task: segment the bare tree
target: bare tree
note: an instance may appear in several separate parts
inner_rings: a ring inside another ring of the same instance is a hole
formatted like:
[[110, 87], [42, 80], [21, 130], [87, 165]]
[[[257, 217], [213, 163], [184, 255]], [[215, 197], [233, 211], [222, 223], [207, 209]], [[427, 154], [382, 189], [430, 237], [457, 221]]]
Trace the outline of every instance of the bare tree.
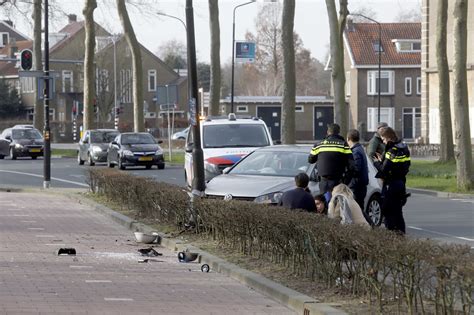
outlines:
[[282, 133], [281, 138], [282, 143], [287, 144], [293, 144], [296, 142], [295, 135], [295, 112], [296, 92], [295, 57], [294, 32], [295, 0], [284, 0], [282, 16], [281, 48], [283, 52], [283, 87], [282, 110], [282, 116], [281, 129]]
[[221, 86], [221, 76], [220, 53], [220, 36], [219, 15], [218, 0], [209, 0], [210, 31], [211, 43], [211, 70], [210, 90], [209, 101], [209, 115], [218, 115], [219, 111], [219, 107]]
[[416, 8], [415, 8], [407, 10], [402, 9], [398, 14], [395, 19], [395, 21], [400, 22], [421, 22], [421, 4]]
[[439, 106], [440, 128], [440, 161], [446, 162], [447, 161], [454, 160], [454, 151], [450, 102], [450, 86], [449, 69], [447, 55], [447, 34], [448, 0], [438, 0], [437, 19], [437, 27], [436, 46], [439, 86]]
[[93, 106], [95, 95], [95, 73], [94, 64], [95, 42], [95, 24], [93, 15], [94, 11], [97, 7], [97, 3], [96, 0], [85, 0], [85, 6], [84, 4], [83, 14], [85, 18], [85, 47], [84, 70], [84, 96], [83, 100], [84, 108], [84, 115], [83, 124], [84, 130], [91, 129], [93, 122]]
[[473, 187], [472, 168], [472, 152], [469, 117], [469, 109], [466, 62], [467, 56], [467, 18], [468, 0], [456, 0], [454, 8], [454, 26], [453, 30], [454, 38], [454, 64], [453, 68], [454, 80], [454, 112], [455, 118], [454, 122], [455, 128], [456, 150], [455, 154], [457, 163], [457, 183], [458, 189], [467, 190]]
[[330, 44], [331, 66], [331, 71], [334, 93], [335, 122], [339, 124], [341, 128], [341, 134], [345, 134], [348, 128], [348, 112], [345, 100], [345, 81], [344, 58], [343, 35], [345, 27], [347, 16], [349, 13], [347, 7], [348, 3], [347, 0], [339, 0], [339, 17], [337, 16], [336, 9], [335, 0], [326, 0], [330, 31]]
[[124, 32], [124, 35], [130, 48], [132, 56], [133, 89], [134, 127], [134, 132], [143, 132], [144, 130], [143, 94], [143, 76], [142, 61], [141, 56], [140, 45], [137, 39], [126, 8], [125, 0], [117, 0], [117, 4], [118, 14], [120, 18]]
[[[33, 70], [42, 70], [42, 65], [41, 37], [42, 32], [41, 28], [42, 10], [41, 0], [34, 0], [33, 5], [33, 10], [32, 17], [34, 22], [33, 31]], [[40, 102], [36, 96], [38, 92], [37, 90], [37, 86], [35, 83], [34, 89], [35, 101], [34, 108], [34, 112], [33, 123], [35, 128], [41, 130], [43, 129], [44, 119], [44, 105]]]
[[160, 45], [157, 54], [166, 64], [174, 69], [184, 69], [187, 65], [187, 61], [186, 44], [175, 39], [167, 41]]

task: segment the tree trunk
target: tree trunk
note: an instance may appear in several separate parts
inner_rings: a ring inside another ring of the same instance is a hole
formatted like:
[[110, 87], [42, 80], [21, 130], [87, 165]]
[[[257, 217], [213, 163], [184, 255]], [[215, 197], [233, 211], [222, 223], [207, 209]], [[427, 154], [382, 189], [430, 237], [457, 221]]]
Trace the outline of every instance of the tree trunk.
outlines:
[[473, 187], [472, 170], [472, 153], [469, 117], [466, 62], [467, 54], [467, 14], [468, 0], [456, 0], [454, 11], [454, 26], [453, 30], [454, 38], [454, 65], [453, 69], [454, 75], [454, 114], [455, 118], [454, 122], [455, 128], [456, 152], [455, 151], [457, 170], [457, 185], [459, 189], [466, 190]]
[[[34, 21], [34, 28], [33, 51], [33, 70], [42, 70], [42, 55], [41, 46], [42, 32], [41, 28], [42, 10], [41, 0], [34, 0], [33, 7], [33, 12], [32, 17]], [[33, 124], [35, 128], [39, 130], [43, 130], [44, 122], [44, 103], [37, 99], [38, 91], [37, 89], [38, 87], [36, 83], [34, 86], [34, 94], [33, 94], [35, 98], [34, 103], [34, 113]]]
[[440, 129], [440, 161], [446, 162], [454, 159], [454, 151], [450, 102], [450, 87], [449, 68], [447, 56], [447, 32], [448, 0], [438, 0], [436, 47], [439, 84], [439, 107]]
[[143, 73], [140, 46], [136, 37], [133, 27], [129, 18], [125, 3], [125, 0], [117, 0], [117, 4], [118, 12], [122, 25], [124, 31], [124, 35], [130, 48], [132, 55], [132, 64], [133, 86], [133, 94], [134, 132], [143, 132], [144, 130], [143, 94]]
[[83, 108], [84, 106], [83, 130], [92, 129], [94, 113], [93, 109], [93, 105], [95, 97], [95, 75], [94, 66], [95, 44], [95, 26], [93, 14], [95, 9], [97, 8], [97, 4], [96, 0], [85, 0], [85, 5], [83, 10], [83, 14], [85, 19], [84, 26], [85, 24], [85, 47], [84, 70], [84, 89]]
[[209, 109], [209, 114], [216, 117], [219, 113], [221, 82], [220, 48], [220, 37], [219, 14], [218, 0], [209, 0], [210, 27], [211, 39], [211, 75], [210, 86]]
[[283, 144], [295, 144], [295, 106], [296, 90], [295, 59], [294, 32], [295, 0], [284, 0], [283, 4], [282, 21], [282, 35], [281, 48], [283, 52], [283, 86], [282, 111], [282, 118], [281, 127], [282, 135], [281, 140]]
[[343, 36], [348, 13], [347, 4], [347, 0], [340, 0], [339, 18], [337, 17], [336, 6], [334, 0], [326, 0], [330, 31], [330, 49], [332, 73], [331, 72], [334, 92], [334, 112], [335, 122], [339, 124], [341, 128], [341, 134], [344, 136], [348, 129], [348, 113], [345, 98], [345, 81], [344, 58]]

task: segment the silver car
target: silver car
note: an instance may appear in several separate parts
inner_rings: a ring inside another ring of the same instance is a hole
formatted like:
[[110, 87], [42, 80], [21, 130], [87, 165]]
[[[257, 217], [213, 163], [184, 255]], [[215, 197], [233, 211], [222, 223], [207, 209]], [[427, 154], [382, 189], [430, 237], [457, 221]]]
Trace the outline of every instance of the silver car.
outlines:
[[113, 129], [99, 129], [95, 130], [86, 130], [80, 140], [78, 144], [78, 154], [77, 159], [79, 165], [83, 165], [86, 160], [90, 166], [94, 166], [96, 162], [107, 162], [107, 152], [110, 141], [111, 143], [115, 138], [116, 136], [120, 134], [117, 130]]
[[[207, 183], [205, 193], [207, 198], [230, 200], [235, 199], [270, 204], [278, 204], [283, 193], [295, 187], [294, 176], [301, 172], [306, 172], [310, 178], [309, 188], [314, 197], [319, 193], [319, 186], [316, 165], [308, 163], [308, 156], [312, 146], [305, 145], [282, 145], [261, 148], [256, 150], [248, 155], [232, 167], [224, 170], [224, 174], [217, 176]], [[381, 224], [381, 187], [375, 176], [377, 171], [369, 162], [369, 183], [365, 203], [365, 210], [376, 226]]]
[[173, 139], [171, 140], [184, 140], [186, 139], [190, 129], [190, 127], [187, 127], [186, 129], [179, 131], [173, 134], [171, 138]]

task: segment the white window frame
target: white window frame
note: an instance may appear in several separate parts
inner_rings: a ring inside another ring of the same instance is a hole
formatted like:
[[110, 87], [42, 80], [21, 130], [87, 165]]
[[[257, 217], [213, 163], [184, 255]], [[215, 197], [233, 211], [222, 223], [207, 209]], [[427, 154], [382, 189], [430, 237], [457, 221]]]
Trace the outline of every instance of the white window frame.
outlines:
[[295, 105], [295, 112], [304, 112], [304, 106], [302, 105]]
[[[377, 128], [378, 122], [379, 124], [378, 117], [378, 107], [368, 107], [367, 110], [367, 131], [371, 132], [375, 132]], [[386, 122], [389, 126], [394, 126], [394, 123], [395, 111], [394, 107], [383, 107], [379, 109], [381, 113], [380, 118], [381, 116], [380, 121]]]
[[[421, 52], [421, 41], [409, 41], [406, 40], [402, 41], [396, 41], [395, 43], [397, 50], [397, 52], [402, 53], [414, 53]], [[409, 45], [409, 49], [402, 49], [402, 45], [404, 44], [408, 44]], [[420, 49], [415, 49], [414, 46], [416, 44], [420, 44]]]
[[417, 81], [416, 90], [417, 95], [421, 95], [421, 91], [422, 87], [421, 77], [417, 77]]
[[[71, 70], [62, 70], [62, 91], [63, 93], [70, 92], [74, 92], [73, 72], [72, 70]], [[66, 91], [66, 83], [65, 85], [66, 79], [70, 79], [70, 90], [68, 91]]]
[[[368, 71], [367, 74], [367, 95], [378, 95], [378, 92], [376, 88], [376, 84], [378, 77], [378, 70], [373, 70], [375, 71]], [[381, 91], [380, 95], [394, 95], [395, 72], [392, 70], [383, 70], [385, 71], [381, 71], [381, 75], [382, 79], [387, 78], [388, 78], [388, 92], [385, 92]]]
[[421, 119], [421, 108], [417, 107], [403, 107], [402, 110], [402, 130], [403, 132], [405, 127], [404, 124], [404, 120], [405, 116], [411, 116], [411, 118], [413, 122], [413, 131], [414, 137], [409, 138], [404, 134], [403, 133], [403, 137], [407, 139], [411, 139], [415, 140], [417, 138], [417, 134], [421, 135], [421, 122], [419, 128], [417, 128], [416, 119], [419, 118]]
[[412, 95], [412, 78], [410, 77], [405, 77], [405, 95]]
[[[9, 33], [7, 32], [0, 32], [0, 47], [6, 47], [4, 46], [8, 45], [9, 41]], [[6, 44], [3, 40], [4, 35], [6, 35], [6, 42], [7, 40]]]
[[[149, 70], [148, 71], [148, 90], [149, 92], [153, 92], [157, 90], [157, 80], [156, 82], [157, 76], [157, 72], [155, 69], [151, 69]], [[153, 87], [151, 84], [151, 78], [153, 78]]]
[[246, 105], [238, 105], [237, 108], [236, 112], [240, 113], [244, 112], [248, 112], [248, 106]]
[[351, 94], [351, 73], [350, 71], [346, 71], [346, 75], [345, 77], [346, 83], [346, 87], [345, 85], [346, 93], [345, 91], [346, 96], [350, 96]]
[[120, 97], [122, 103], [131, 103], [132, 101], [132, 77], [131, 70], [129, 69], [122, 69], [120, 72], [120, 91], [122, 91], [122, 95]]

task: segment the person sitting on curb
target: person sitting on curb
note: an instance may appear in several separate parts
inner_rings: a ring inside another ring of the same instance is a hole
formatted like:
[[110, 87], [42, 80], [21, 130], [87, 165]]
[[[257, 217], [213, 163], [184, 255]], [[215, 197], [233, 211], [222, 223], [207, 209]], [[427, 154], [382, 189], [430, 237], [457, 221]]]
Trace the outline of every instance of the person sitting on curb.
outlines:
[[333, 188], [332, 197], [329, 204], [328, 215], [329, 218], [341, 219], [341, 224], [355, 224], [367, 227], [371, 227], [367, 221], [364, 216], [360, 207], [354, 199], [353, 194], [351, 190], [346, 184], [340, 184]]
[[316, 212], [319, 214], [323, 215], [327, 215], [328, 208], [327, 210], [327, 204], [325, 196], [323, 194], [319, 194], [314, 197], [316, 208]]
[[292, 209], [301, 209], [305, 210], [309, 212], [316, 212], [316, 206], [313, 198], [310, 192], [307, 191], [307, 187], [309, 182], [309, 176], [305, 173], [300, 173], [295, 176], [295, 180], [296, 188], [285, 192], [281, 198], [280, 205], [287, 208]]

